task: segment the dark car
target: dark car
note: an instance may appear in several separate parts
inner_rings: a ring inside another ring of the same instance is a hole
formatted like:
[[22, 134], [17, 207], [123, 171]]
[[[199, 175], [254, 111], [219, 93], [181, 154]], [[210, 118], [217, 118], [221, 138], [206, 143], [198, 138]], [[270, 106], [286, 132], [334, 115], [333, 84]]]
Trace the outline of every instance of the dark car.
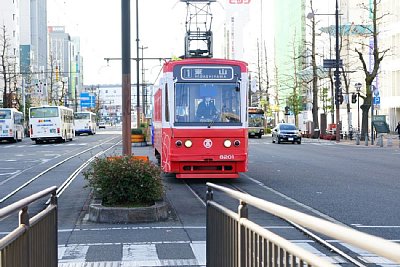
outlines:
[[296, 142], [301, 145], [301, 133], [297, 127], [293, 124], [287, 123], [279, 123], [276, 127], [272, 129], [272, 141], [273, 143], [277, 142], [279, 144], [282, 142], [290, 142], [294, 144]]

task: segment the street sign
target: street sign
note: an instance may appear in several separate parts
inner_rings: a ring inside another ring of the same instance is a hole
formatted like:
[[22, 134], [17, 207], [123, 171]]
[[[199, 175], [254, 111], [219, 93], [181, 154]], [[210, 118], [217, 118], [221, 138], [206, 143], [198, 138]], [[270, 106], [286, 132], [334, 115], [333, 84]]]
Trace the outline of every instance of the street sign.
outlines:
[[[336, 68], [336, 60], [334, 59], [323, 59], [323, 68]], [[339, 61], [339, 68], [342, 68], [343, 67], [343, 63], [341, 58]]]
[[80, 103], [82, 108], [94, 108], [95, 106], [95, 96], [86, 92], [82, 92], [80, 95]]
[[374, 97], [373, 100], [373, 104], [376, 105], [380, 105], [380, 97], [378, 96], [376, 97]]

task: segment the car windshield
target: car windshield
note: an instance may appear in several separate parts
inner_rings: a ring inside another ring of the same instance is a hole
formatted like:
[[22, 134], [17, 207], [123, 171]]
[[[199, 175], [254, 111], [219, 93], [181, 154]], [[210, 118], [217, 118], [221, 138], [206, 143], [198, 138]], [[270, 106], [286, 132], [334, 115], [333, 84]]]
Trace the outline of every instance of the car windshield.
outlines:
[[280, 130], [295, 130], [297, 129], [295, 125], [280, 125]]

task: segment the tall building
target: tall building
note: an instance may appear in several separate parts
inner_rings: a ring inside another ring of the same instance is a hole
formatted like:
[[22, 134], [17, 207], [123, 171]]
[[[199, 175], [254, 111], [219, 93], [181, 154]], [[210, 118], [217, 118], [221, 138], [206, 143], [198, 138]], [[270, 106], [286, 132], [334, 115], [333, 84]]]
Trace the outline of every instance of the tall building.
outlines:
[[295, 68], [299, 71], [304, 69], [304, 61], [296, 60], [296, 58], [304, 58], [305, 52], [305, 33], [306, 29], [305, 24], [305, 0], [280, 0], [275, 2], [274, 12], [275, 16], [274, 20], [275, 30], [275, 47], [274, 51], [276, 78], [276, 90], [278, 95], [277, 100], [281, 111], [289, 102], [289, 98], [296, 86]]
[[21, 1], [20, 10], [20, 15], [21, 21], [20, 25], [21, 37], [20, 41], [21, 63], [21, 73], [28, 85], [31, 84], [37, 84], [45, 79], [45, 73], [47, 70], [47, 57], [48, 53], [47, 36], [47, 0], [32, 0], [28, 1]]
[[76, 94], [72, 90], [72, 82], [75, 86], [75, 80], [71, 81], [72, 55], [71, 53], [75, 51], [71, 42], [71, 38], [69, 34], [65, 32], [65, 26], [48, 26], [49, 38], [49, 49], [48, 84], [47, 88], [49, 97], [50, 97], [49, 102], [52, 104], [57, 104], [61, 103], [69, 107], [70, 102], [69, 100], [71, 96]]
[[14, 102], [16, 88], [11, 88], [16, 80], [19, 73], [19, 51], [20, 33], [19, 28], [20, 24], [19, 17], [19, 0], [14, 1], [1, 2], [0, 17], [0, 56], [0, 65], [5, 67], [8, 71], [4, 74], [7, 76], [7, 80], [11, 78], [13, 82], [3, 80], [3, 74], [0, 80], [0, 106], [3, 106], [3, 94], [6, 96], [5, 100], [9, 103], [4, 103], [4, 105], [9, 106]]
[[380, 14], [387, 14], [381, 24], [379, 24], [379, 29], [380, 33], [379, 38], [382, 52], [385, 49], [390, 49], [386, 54], [382, 62], [379, 77], [380, 106], [378, 112], [380, 114], [388, 116], [386, 119], [389, 124], [391, 130], [393, 131], [400, 119], [400, 39], [400, 1], [396, 0], [381, 1]]

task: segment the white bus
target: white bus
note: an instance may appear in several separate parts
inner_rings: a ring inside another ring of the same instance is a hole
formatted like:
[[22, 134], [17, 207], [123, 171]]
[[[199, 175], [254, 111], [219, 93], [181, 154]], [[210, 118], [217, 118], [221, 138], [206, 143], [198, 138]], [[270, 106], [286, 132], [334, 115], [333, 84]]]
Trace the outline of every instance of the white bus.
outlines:
[[23, 123], [24, 119], [23, 113], [14, 108], [0, 108], [0, 141], [7, 140], [13, 142], [21, 141], [24, 137], [24, 128]]
[[67, 140], [72, 140], [74, 135], [73, 118], [73, 110], [69, 108], [62, 106], [41, 106], [39, 107], [31, 107], [29, 111], [30, 138], [38, 144], [44, 141], [55, 141], [64, 142]]
[[92, 112], [86, 111], [88, 112], [75, 112], [74, 115], [74, 124], [75, 134], [78, 135], [85, 133], [92, 135], [96, 133], [96, 114]]

